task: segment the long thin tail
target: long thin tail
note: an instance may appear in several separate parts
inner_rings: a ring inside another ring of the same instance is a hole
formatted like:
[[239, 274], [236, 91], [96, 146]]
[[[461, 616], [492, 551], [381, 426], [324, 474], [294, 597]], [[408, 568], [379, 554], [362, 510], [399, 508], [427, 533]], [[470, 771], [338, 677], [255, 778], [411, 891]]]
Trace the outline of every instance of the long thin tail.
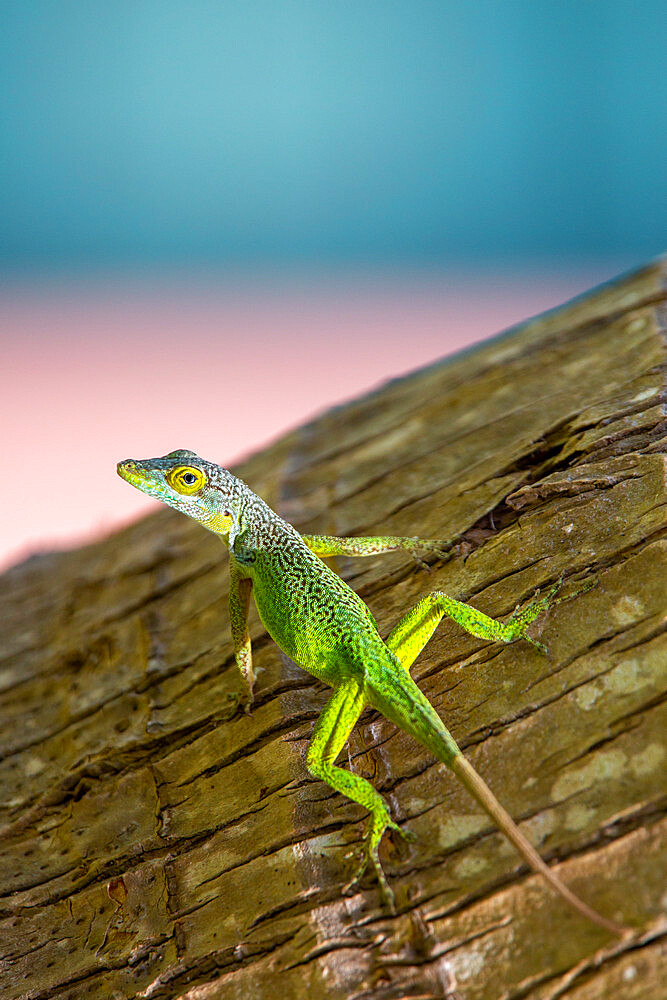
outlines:
[[630, 930], [602, 916], [589, 906], [571, 891], [553, 872], [526, 838], [474, 768], [463, 755], [459, 754], [447, 764], [466, 788], [493, 820], [504, 835], [508, 838], [532, 869], [543, 876], [550, 886], [577, 911], [604, 929], [620, 936], [625, 936]]
[[622, 936], [632, 933], [629, 929], [602, 916], [575, 895], [553, 872], [526, 838], [483, 780], [463, 755], [436, 711], [414, 682], [407, 672], [381, 668], [372, 680], [367, 680], [366, 689], [369, 702], [387, 717], [429, 749], [436, 757], [450, 768], [533, 870], [544, 877], [548, 884], [578, 912], [609, 932]]

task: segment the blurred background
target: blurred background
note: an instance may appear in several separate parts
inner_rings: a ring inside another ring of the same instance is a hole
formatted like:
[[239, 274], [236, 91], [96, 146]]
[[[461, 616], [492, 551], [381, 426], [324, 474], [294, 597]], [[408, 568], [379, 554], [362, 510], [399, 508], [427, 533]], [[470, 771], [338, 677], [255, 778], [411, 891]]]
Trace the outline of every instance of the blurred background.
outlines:
[[544, 310], [663, 252], [667, 218], [666, 22], [664, 2], [376, 0], [114, 0], [4, 1], [0, 13], [0, 257], [1, 423], [6, 466], [0, 526], [0, 567], [46, 546], [78, 544], [149, 508], [150, 502], [115, 476], [116, 461], [186, 447], [227, 465], [315, 413]]

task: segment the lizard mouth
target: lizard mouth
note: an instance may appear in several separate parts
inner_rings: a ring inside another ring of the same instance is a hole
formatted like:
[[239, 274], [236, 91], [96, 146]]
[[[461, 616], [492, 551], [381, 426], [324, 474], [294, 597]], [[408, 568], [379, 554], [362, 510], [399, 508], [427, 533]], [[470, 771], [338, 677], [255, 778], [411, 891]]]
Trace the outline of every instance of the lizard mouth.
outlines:
[[149, 483], [149, 478], [145, 471], [136, 465], [135, 460], [125, 460], [117, 464], [117, 472], [119, 476], [134, 486], [140, 489], [144, 489]]

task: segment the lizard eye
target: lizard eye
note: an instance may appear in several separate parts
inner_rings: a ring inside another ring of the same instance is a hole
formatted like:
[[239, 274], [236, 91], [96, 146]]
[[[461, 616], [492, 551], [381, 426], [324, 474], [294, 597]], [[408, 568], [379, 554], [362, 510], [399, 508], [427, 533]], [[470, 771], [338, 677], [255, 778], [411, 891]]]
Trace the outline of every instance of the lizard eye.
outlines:
[[194, 467], [182, 466], [178, 466], [166, 472], [166, 479], [170, 486], [177, 492], [184, 495], [191, 495], [201, 489], [207, 483], [207, 477], [202, 471]]

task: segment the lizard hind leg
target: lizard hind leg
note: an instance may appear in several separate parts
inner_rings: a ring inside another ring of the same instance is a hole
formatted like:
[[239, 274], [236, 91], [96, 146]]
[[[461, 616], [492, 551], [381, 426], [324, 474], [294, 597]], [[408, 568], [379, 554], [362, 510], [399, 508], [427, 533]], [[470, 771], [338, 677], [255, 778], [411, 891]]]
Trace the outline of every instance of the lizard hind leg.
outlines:
[[370, 863], [373, 867], [378, 879], [382, 897], [393, 913], [394, 907], [394, 896], [380, 863], [378, 851], [381, 839], [387, 827], [405, 835], [398, 825], [391, 819], [389, 809], [383, 798], [367, 780], [335, 765], [335, 761], [365, 705], [362, 687], [356, 680], [348, 680], [338, 686], [318, 719], [306, 757], [306, 766], [312, 775], [324, 781], [337, 791], [361, 805], [370, 812], [362, 859], [352, 879], [346, 885], [344, 891], [349, 891], [354, 884], [358, 882]]
[[523, 607], [519, 604], [504, 624], [502, 641], [509, 642], [522, 638], [529, 642], [541, 652], [547, 654], [548, 650], [544, 645], [528, 636], [526, 632], [527, 627], [543, 612], [560, 604], [569, 601], [595, 587], [598, 582], [597, 578], [591, 578], [583, 583], [580, 587], [573, 592], [565, 596], [557, 597], [563, 586], [563, 575], [552, 586], [544, 596], [540, 597], [540, 590], [536, 591], [532, 598]]
[[469, 633], [479, 638], [497, 642], [510, 643], [520, 639], [525, 639], [545, 655], [548, 651], [545, 646], [527, 635], [526, 629], [543, 612], [586, 591], [596, 584], [595, 579], [565, 598], [555, 598], [562, 586], [562, 578], [541, 598], [537, 592], [524, 607], [518, 606], [509, 618], [504, 623], [490, 617], [470, 605], [452, 598], [441, 592], [434, 592], [428, 595], [400, 620], [387, 639], [385, 644], [397, 657], [402, 667], [408, 671], [419, 653], [430, 639], [442, 617], [448, 617]]

